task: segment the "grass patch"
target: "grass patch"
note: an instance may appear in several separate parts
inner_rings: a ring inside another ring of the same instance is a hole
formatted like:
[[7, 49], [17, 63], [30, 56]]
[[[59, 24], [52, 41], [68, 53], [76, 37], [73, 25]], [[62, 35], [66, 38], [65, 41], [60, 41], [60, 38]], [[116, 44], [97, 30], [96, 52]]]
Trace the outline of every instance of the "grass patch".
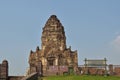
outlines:
[[69, 76], [54, 76], [42, 77], [42, 80], [120, 80], [120, 77], [112, 76], [106, 76], [108, 77], [102, 76], [96, 76], [82, 75], [83, 76], [79, 75], [73, 75]]

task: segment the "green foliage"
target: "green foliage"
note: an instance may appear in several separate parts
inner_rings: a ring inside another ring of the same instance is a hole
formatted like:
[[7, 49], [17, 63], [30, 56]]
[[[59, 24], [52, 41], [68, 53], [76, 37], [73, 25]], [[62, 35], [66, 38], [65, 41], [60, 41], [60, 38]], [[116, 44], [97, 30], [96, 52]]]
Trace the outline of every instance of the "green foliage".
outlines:
[[103, 76], [94, 76], [82, 75], [83, 76], [79, 75], [73, 75], [69, 76], [55, 76], [43, 77], [42, 80], [120, 80], [120, 77], [112, 76], [105, 76], [107, 77]]

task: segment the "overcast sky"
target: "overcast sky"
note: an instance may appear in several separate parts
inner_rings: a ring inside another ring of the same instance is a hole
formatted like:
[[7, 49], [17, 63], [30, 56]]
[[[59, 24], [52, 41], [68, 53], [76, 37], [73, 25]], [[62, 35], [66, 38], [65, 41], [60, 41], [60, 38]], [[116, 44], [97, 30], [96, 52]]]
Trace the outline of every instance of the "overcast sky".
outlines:
[[25, 74], [26, 70], [29, 66], [28, 63], [28, 59], [31, 48], [34, 52], [37, 46], [41, 46], [41, 37], [42, 29], [44, 26], [47, 20], [50, 16], [51, 15], [55, 14], [61, 22], [65, 29], [65, 33], [67, 38], [66, 43], [67, 41], [67, 47], [71, 46], [72, 50], [77, 50], [78, 52], [79, 61], [79, 65], [83, 65], [84, 64], [84, 60], [85, 58], [92, 59], [102, 59], [107, 58], [107, 63], [110, 64], [119, 64], [120, 66], [120, 0], [0, 0], [0, 62], [1, 64], [2, 60], [7, 59], [9, 63], [9, 75], [21, 75]]

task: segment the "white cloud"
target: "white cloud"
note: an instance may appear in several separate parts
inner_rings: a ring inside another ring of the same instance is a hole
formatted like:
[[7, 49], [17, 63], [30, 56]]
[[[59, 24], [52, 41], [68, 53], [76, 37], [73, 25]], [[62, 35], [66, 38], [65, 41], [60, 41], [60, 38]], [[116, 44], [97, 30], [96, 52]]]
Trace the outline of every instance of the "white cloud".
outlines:
[[113, 44], [117, 46], [120, 46], [120, 35], [118, 36], [114, 39]]
[[114, 50], [120, 52], [120, 35], [118, 35], [112, 42], [112, 46]]
[[111, 64], [118, 65], [119, 63], [120, 49], [120, 34], [116, 35], [117, 36], [113, 39], [112, 39], [108, 46], [107, 53], [106, 53], [108, 58], [108, 62]]

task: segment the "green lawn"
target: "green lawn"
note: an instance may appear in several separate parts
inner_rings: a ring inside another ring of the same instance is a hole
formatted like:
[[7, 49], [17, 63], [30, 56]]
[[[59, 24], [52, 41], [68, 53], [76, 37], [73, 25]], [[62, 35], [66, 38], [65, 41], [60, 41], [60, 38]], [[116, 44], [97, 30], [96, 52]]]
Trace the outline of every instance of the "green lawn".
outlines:
[[81, 76], [55, 76], [43, 77], [42, 80], [120, 80], [120, 77], [112, 76], [106, 76], [108, 77], [102, 76], [91, 76], [83, 75]]

